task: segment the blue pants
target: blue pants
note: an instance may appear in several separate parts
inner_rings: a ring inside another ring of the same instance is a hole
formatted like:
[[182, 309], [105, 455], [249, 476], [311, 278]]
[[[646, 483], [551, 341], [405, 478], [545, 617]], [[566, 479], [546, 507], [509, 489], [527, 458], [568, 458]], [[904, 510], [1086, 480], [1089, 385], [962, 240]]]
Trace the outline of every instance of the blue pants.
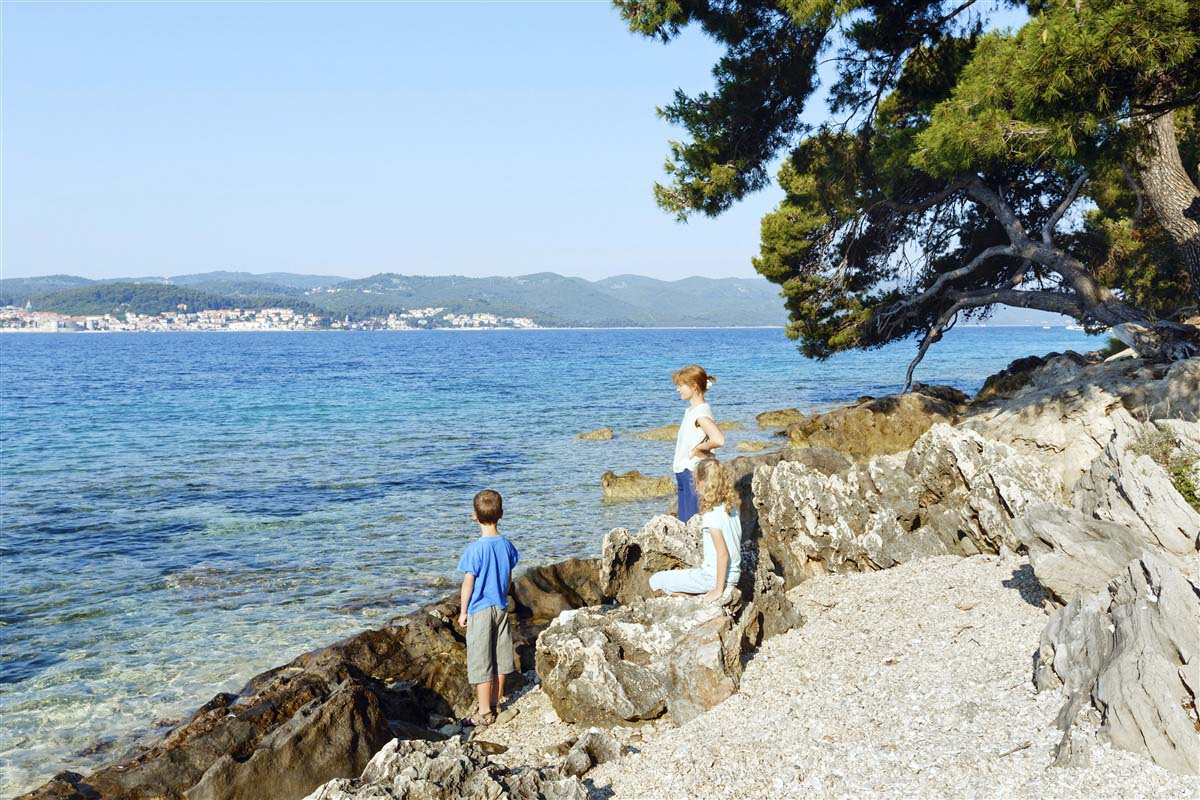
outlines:
[[690, 469], [675, 474], [678, 490], [677, 498], [678, 512], [678, 518], [685, 523], [698, 513], [698, 500], [693, 473]]

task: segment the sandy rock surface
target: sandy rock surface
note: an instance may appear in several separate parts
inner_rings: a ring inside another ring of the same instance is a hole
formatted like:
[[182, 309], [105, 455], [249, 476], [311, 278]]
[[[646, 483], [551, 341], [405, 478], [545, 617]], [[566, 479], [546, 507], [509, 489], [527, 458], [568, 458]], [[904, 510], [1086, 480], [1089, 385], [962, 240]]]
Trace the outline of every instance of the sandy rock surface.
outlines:
[[[1047, 619], [1040, 591], [1025, 560], [992, 556], [965, 558], [939, 557], [873, 573], [823, 576], [806, 582], [789, 593], [809, 618], [807, 625], [768, 641], [747, 664], [739, 694], [677, 729], [666, 722], [611, 730], [628, 751], [619, 761], [597, 766], [584, 777], [594, 797], [639, 798], [914, 797], [1200, 797], [1200, 779], [1173, 774], [1137, 756], [1094, 742], [1087, 767], [1052, 767], [1053, 749], [1060, 735], [1053, 722], [1064, 697], [1056, 691], [1034, 694], [1031, 662]], [[497, 758], [511, 764], [553, 764], [569, 750], [568, 742], [587, 730], [559, 722], [544, 694], [536, 686], [512, 705], [520, 711], [509, 723], [492, 727], [481, 737], [511, 748]]]

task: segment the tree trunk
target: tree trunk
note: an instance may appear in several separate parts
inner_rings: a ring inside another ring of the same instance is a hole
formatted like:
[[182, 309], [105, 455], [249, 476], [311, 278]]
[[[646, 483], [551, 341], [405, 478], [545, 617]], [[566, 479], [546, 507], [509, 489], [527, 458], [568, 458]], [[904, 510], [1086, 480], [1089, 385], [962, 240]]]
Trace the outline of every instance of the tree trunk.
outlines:
[[1145, 194], [1158, 220], [1174, 243], [1189, 274], [1193, 297], [1200, 303], [1200, 222], [1195, 217], [1200, 211], [1200, 192], [1184, 168], [1178, 146], [1173, 112], [1168, 112], [1154, 118], [1147, 127], [1149, 139], [1139, 154], [1139, 167]]
[[1085, 303], [1085, 313], [1090, 319], [1110, 327], [1114, 336], [1132, 349], [1141, 357], [1159, 361], [1175, 361], [1200, 355], [1200, 329], [1191, 325], [1168, 321], [1151, 322], [1146, 314], [1132, 305], [1113, 299], [1098, 305], [1089, 306]]

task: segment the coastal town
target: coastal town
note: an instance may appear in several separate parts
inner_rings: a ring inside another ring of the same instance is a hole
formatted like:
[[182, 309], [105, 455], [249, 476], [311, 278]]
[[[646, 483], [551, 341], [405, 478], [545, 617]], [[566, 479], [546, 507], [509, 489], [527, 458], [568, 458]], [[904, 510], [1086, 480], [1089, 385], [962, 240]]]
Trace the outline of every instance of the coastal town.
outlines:
[[301, 312], [285, 307], [250, 309], [239, 308], [191, 311], [182, 303], [177, 310], [155, 314], [140, 314], [130, 311], [92, 315], [67, 315], [50, 311], [36, 311], [28, 304], [24, 307], [8, 306], [0, 307], [0, 332], [152, 332], [350, 330], [420, 330], [443, 329], [472, 330], [497, 329], [530, 329], [540, 327], [529, 317], [505, 317], [490, 313], [452, 313], [441, 307], [402, 310], [384, 316], [360, 318], [325, 316]]

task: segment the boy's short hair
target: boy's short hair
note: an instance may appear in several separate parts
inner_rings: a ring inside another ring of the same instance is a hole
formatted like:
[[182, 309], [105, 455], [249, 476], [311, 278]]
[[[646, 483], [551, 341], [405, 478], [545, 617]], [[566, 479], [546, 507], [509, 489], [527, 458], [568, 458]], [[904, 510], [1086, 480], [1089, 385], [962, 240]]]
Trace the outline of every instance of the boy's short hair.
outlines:
[[479, 492], [474, 496], [473, 503], [474, 510], [477, 521], [483, 524], [495, 524], [503, 517], [503, 503], [501, 495], [495, 491], [488, 488]]

